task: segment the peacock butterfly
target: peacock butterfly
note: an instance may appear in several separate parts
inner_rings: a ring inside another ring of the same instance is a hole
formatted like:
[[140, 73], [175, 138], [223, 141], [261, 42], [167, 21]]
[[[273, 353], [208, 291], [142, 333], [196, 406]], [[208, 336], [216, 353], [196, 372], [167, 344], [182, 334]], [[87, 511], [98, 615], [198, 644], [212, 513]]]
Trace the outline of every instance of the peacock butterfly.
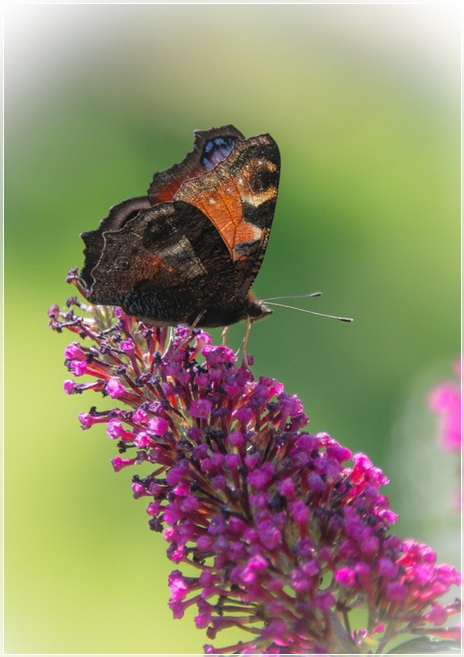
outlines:
[[247, 139], [234, 126], [195, 132], [194, 148], [182, 162], [155, 174], [146, 196], [130, 198], [111, 208], [108, 217], [102, 220], [98, 229], [83, 234], [85, 260], [81, 275], [88, 289], [88, 299], [96, 304], [121, 306], [125, 313], [150, 325], [169, 326], [180, 324], [208, 327], [226, 326], [247, 319], [252, 322], [273, 312], [251, 294], [250, 288], [260, 268], [269, 237], [277, 198], [280, 169], [280, 153], [274, 140], [267, 133]]

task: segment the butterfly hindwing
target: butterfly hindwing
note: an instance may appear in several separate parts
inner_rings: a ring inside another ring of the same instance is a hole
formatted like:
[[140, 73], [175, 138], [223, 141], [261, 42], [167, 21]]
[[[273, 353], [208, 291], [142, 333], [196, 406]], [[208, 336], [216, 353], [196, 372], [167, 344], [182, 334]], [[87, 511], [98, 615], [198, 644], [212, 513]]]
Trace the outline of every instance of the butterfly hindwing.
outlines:
[[147, 197], [136, 197], [130, 198], [110, 208], [108, 216], [100, 222], [99, 228], [95, 230], [82, 233], [81, 236], [85, 244], [84, 254], [85, 258], [85, 265], [81, 271], [81, 275], [85, 282], [90, 287], [93, 281], [91, 274], [92, 271], [97, 264], [101, 256], [104, 245], [103, 233], [106, 231], [115, 231], [121, 228], [140, 211], [150, 207], [150, 203]]
[[234, 277], [234, 270], [226, 248], [216, 229], [202, 212], [193, 206], [184, 202], [162, 203], [140, 213], [118, 231], [104, 233], [105, 246], [98, 264], [92, 273], [95, 280], [91, 293], [91, 300], [98, 299], [98, 303], [121, 306], [127, 314], [146, 320], [156, 318], [158, 325], [177, 323], [193, 323], [200, 312], [214, 306], [217, 298], [226, 300], [231, 281]]

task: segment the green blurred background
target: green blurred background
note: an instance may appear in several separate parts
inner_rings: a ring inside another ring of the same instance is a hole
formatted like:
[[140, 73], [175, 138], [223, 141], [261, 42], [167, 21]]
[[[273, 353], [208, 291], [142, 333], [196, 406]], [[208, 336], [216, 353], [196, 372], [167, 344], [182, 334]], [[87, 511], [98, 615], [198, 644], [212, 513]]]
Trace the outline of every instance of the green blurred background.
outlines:
[[[132, 500], [129, 470], [115, 475], [108, 461], [117, 451], [100, 425], [82, 433], [76, 415], [98, 402], [97, 396], [67, 397], [62, 393], [63, 349], [73, 338], [46, 330], [48, 306], [72, 294], [64, 279], [68, 269], [82, 263], [80, 232], [95, 228], [111, 204], [146, 191], [153, 173], [181, 160], [193, 145], [192, 131], [233, 122], [247, 137], [269, 131], [281, 148], [282, 172], [278, 204], [266, 257], [253, 290], [260, 298], [324, 291], [324, 297], [300, 303], [311, 310], [355, 317], [351, 325], [280, 309], [252, 329], [248, 351], [255, 356], [255, 372], [279, 379], [303, 400], [312, 432], [326, 431], [352, 450], [364, 450], [393, 481], [386, 493], [401, 516], [397, 531], [431, 543], [442, 559], [455, 560], [459, 523], [445, 504], [456, 475], [447, 454], [443, 467], [435, 460], [434, 425], [422, 398], [432, 383], [451, 373], [451, 363], [460, 351], [460, 9], [454, 5], [94, 5], [9, 5], [5, 11], [5, 233], [6, 295], [5, 586], [6, 653], [200, 653], [206, 637], [188, 619], [173, 621], [167, 605], [169, 564], [161, 536], [148, 531], [145, 502]], [[410, 509], [417, 481], [425, 490], [421, 523]], [[454, 538], [453, 550], [433, 523], [437, 516]], [[230, 333], [230, 346], [239, 346], [245, 327], [236, 325]], [[427, 516], [427, 497], [442, 501], [435, 517]], [[432, 456], [426, 464], [420, 457], [426, 443]]]

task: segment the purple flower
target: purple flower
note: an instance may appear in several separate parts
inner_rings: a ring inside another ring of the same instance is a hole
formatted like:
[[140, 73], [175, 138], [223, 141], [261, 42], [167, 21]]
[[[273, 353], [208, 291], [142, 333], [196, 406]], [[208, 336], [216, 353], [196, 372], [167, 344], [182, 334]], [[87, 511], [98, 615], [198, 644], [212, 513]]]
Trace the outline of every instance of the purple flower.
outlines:
[[[133, 477], [132, 489], [135, 499], [146, 497], [150, 528], [163, 534], [169, 545], [167, 555], [177, 565], [169, 579], [171, 594], [170, 607], [175, 618], [181, 618], [189, 607], [196, 606], [195, 622], [212, 641], [222, 629], [242, 627], [246, 640], [221, 648], [205, 645], [205, 653], [272, 654], [330, 654], [375, 651], [382, 653], [402, 636], [420, 635], [422, 653], [428, 637], [437, 637], [432, 645], [456, 639], [458, 629], [438, 627], [460, 608], [457, 602], [447, 604], [439, 599], [460, 581], [453, 566], [437, 565], [435, 553], [427, 546], [389, 533], [396, 518], [380, 489], [389, 482], [364, 454], [353, 454], [324, 432], [313, 436], [303, 429], [309, 421], [298, 398], [285, 393], [282, 384], [266, 376], [255, 380], [247, 362], [239, 364], [233, 351], [223, 345], [214, 347], [206, 332], [177, 327], [168, 342], [167, 329], [140, 324], [117, 309], [103, 313], [88, 305], [89, 319], [74, 315], [72, 309], [50, 311], [50, 327], [61, 332], [65, 328], [86, 339], [67, 348], [66, 359], [87, 364], [86, 373], [96, 380], [89, 384], [64, 383], [68, 394], [94, 389], [118, 401], [119, 407], [99, 412], [94, 409], [79, 416], [83, 429], [105, 421], [109, 437], [117, 439], [120, 453], [131, 452], [132, 458], [115, 457], [111, 462], [115, 471], [148, 462], [153, 468], [151, 475]], [[355, 627], [357, 609], [366, 612], [367, 627]], [[198, 576], [185, 576], [181, 571], [182, 564], [193, 566]], [[70, 272], [69, 280], [81, 289], [77, 274]]]
[[114, 399], [123, 396], [126, 391], [120, 380], [116, 377], [111, 377], [108, 381], [105, 387], [105, 391], [110, 397]]
[[86, 358], [85, 352], [82, 349], [80, 343], [76, 342], [71, 343], [73, 344], [66, 346], [64, 354], [66, 359], [73, 360], [75, 359], [80, 360], [85, 360]]
[[75, 390], [75, 385], [74, 381], [70, 380], [65, 380], [63, 384], [64, 390], [66, 394], [74, 394]]
[[169, 427], [169, 422], [163, 418], [158, 416], [154, 416], [148, 420], [148, 430], [157, 436], [164, 436], [164, 435]]
[[194, 400], [190, 406], [190, 413], [192, 417], [199, 418], [207, 418], [210, 412], [211, 412], [212, 404], [211, 400], [205, 399], [198, 399]]

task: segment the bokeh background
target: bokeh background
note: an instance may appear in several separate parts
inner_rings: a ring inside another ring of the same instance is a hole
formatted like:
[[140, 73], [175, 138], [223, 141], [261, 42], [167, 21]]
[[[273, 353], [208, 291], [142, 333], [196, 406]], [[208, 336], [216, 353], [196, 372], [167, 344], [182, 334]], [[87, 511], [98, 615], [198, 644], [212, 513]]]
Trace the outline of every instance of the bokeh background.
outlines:
[[[129, 470], [115, 475], [108, 461], [117, 451], [100, 426], [82, 433], [76, 415], [98, 402], [97, 396], [67, 397], [62, 393], [63, 349], [72, 339], [46, 330], [48, 305], [63, 302], [73, 291], [63, 282], [68, 269], [82, 263], [80, 232], [95, 228], [111, 204], [145, 193], [153, 173], [181, 160], [193, 144], [192, 130], [233, 123], [248, 137], [268, 131], [279, 145], [283, 162], [279, 198], [268, 250], [254, 289], [259, 298], [323, 291], [324, 297], [300, 302], [302, 307], [356, 318], [352, 325], [281, 309], [252, 329], [248, 351], [255, 356], [255, 371], [280, 380], [303, 400], [312, 432], [326, 431], [354, 451], [363, 450], [392, 480], [387, 493], [400, 517], [397, 531], [431, 543], [442, 560], [458, 561], [459, 520], [449, 500], [458, 478], [450, 455], [440, 455], [434, 439], [435, 425], [423, 397], [435, 382], [452, 375], [452, 363], [460, 351], [460, 19], [457, 5], [9, 5], [5, 11], [5, 295], [6, 299], [5, 580], [6, 653], [200, 653], [206, 636], [193, 628], [192, 617], [174, 622], [167, 606], [169, 564], [161, 536], [148, 531], [145, 502], [132, 500]], [[230, 346], [239, 346], [245, 327], [236, 325], [230, 332]]]

